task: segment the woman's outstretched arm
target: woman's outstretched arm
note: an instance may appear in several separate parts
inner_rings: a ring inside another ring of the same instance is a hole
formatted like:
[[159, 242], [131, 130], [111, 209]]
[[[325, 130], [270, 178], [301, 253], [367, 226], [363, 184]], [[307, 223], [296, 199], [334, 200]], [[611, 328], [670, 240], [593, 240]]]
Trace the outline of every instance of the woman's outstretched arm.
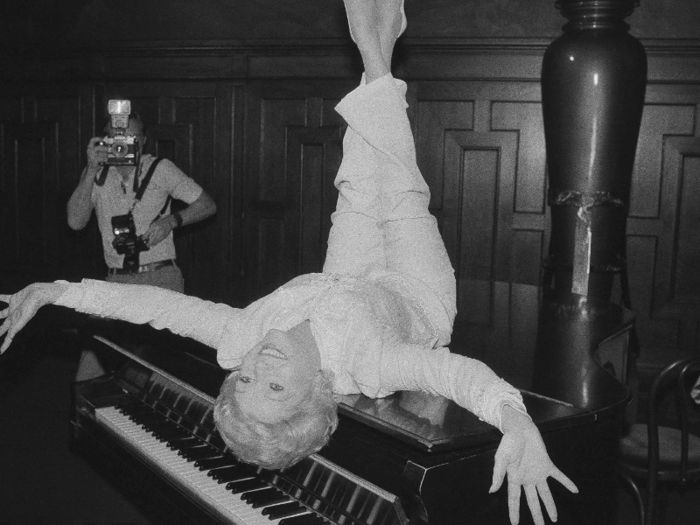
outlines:
[[228, 339], [240, 330], [241, 310], [223, 304], [215, 303], [154, 286], [118, 284], [86, 279], [79, 283], [58, 282], [52, 283], [36, 283], [28, 286], [14, 295], [0, 295], [0, 301], [8, 303], [8, 307], [0, 313], [0, 319], [5, 319], [0, 328], [0, 336], [7, 334], [0, 351], [5, 352], [15, 336], [35, 315], [42, 306], [49, 304], [67, 307], [83, 313], [140, 324], [149, 324], [157, 329], [167, 329], [176, 334], [197, 340], [217, 350], [228, 345]]
[[0, 338], [5, 334], [5, 339], [0, 347], [0, 354], [4, 353], [10, 345], [16, 335], [36, 314], [41, 307], [50, 304], [54, 304], [67, 288], [68, 284], [58, 283], [36, 283], [26, 287], [22, 290], [13, 295], [0, 295], [0, 302], [8, 303], [8, 307], [0, 312], [0, 319], [4, 319], [0, 329]]

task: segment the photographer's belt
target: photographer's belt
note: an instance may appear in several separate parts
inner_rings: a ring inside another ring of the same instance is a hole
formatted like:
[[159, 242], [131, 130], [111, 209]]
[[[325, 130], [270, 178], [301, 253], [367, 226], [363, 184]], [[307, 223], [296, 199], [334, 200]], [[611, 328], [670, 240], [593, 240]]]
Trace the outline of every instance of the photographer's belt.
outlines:
[[135, 274], [158, 270], [167, 267], [175, 265], [175, 259], [169, 259], [167, 260], [157, 261], [149, 264], [141, 265], [133, 270], [129, 269], [117, 268], [109, 268], [108, 275], [120, 275]]

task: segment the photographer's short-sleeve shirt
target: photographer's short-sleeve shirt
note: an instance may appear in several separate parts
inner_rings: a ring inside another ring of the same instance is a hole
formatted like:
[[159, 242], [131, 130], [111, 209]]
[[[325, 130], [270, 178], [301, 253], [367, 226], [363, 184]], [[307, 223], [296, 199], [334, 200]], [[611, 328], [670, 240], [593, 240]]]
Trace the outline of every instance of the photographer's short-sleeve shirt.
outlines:
[[[174, 163], [167, 159], [162, 159], [157, 166], [152, 178], [141, 200], [134, 205], [135, 195], [133, 184], [133, 172], [125, 183], [115, 167], [110, 168], [103, 186], [93, 185], [92, 202], [94, 206], [102, 239], [105, 261], [109, 268], [122, 268], [124, 255], [118, 254], [112, 245], [114, 237], [111, 221], [112, 217], [128, 213], [132, 206], [137, 236], [145, 233], [152, 222], [158, 217], [169, 196], [189, 204], [195, 201], [203, 191], [201, 186], [179, 169]], [[176, 255], [172, 231], [163, 241], [140, 254], [140, 265], [168, 259], [174, 259]], [[141, 160], [140, 180], [144, 178], [155, 157], [148, 155], [142, 155]], [[170, 203], [164, 211], [166, 215], [170, 212]]]

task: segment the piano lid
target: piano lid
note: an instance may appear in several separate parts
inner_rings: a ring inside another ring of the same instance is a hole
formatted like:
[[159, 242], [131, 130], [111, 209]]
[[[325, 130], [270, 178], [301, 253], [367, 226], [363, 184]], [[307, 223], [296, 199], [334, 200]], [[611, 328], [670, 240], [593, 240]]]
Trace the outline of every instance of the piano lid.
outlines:
[[[500, 431], [452, 401], [442, 397], [420, 392], [398, 392], [390, 396], [380, 399], [370, 399], [360, 394], [341, 396], [339, 408], [341, 414], [381, 431], [426, 452], [442, 452], [470, 446], [499, 442], [501, 435]], [[528, 392], [523, 392], [523, 398], [529, 414], [542, 431], [586, 423], [595, 420], [595, 416], [590, 412], [560, 401]]]

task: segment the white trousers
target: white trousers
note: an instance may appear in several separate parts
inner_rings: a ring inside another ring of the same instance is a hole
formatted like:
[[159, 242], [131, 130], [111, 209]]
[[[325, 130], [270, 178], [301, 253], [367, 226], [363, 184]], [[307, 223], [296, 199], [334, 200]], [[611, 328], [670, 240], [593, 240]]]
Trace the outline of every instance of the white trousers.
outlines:
[[[397, 272], [423, 283], [440, 301], [426, 301], [427, 314], [436, 319], [449, 318], [450, 327], [456, 311], [456, 287], [453, 269], [438, 229], [436, 220], [429, 211], [430, 191], [416, 164], [415, 143], [406, 111], [406, 83], [387, 75], [368, 84], [364, 82], [341, 101], [336, 108], [348, 124], [343, 144], [343, 159], [335, 181], [339, 194], [336, 210], [333, 214], [324, 272], [369, 277], [378, 270]], [[438, 304], [445, 308], [445, 312], [430, 312]]]

